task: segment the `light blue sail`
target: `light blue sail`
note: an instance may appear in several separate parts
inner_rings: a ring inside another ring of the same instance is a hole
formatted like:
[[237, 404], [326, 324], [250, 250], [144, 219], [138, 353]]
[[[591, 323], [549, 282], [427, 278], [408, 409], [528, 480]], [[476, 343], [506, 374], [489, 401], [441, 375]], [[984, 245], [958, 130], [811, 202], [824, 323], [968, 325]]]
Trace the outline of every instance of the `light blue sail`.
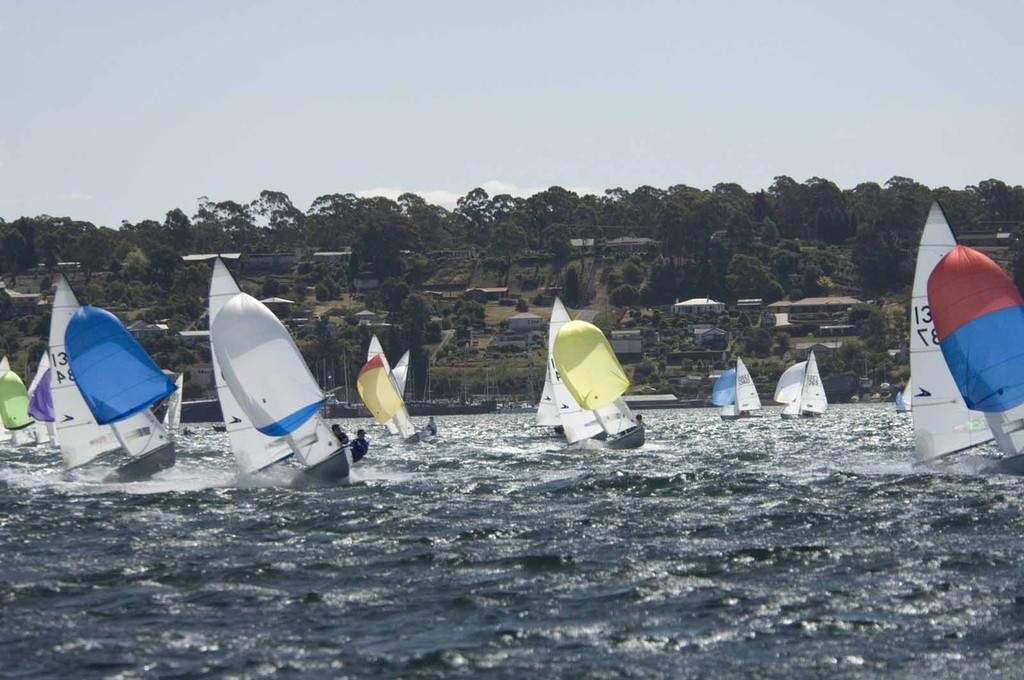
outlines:
[[122, 420], [149, 407], [175, 390], [175, 385], [157, 366], [116, 317], [105, 310], [84, 305], [73, 314], [65, 334], [65, 347], [75, 381], [83, 397], [99, 424], [108, 424]]
[[736, 368], [731, 368], [720, 375], [713, 388], [711, 402], [714, 406], [726, 406], [735, 404], [736, 400]]

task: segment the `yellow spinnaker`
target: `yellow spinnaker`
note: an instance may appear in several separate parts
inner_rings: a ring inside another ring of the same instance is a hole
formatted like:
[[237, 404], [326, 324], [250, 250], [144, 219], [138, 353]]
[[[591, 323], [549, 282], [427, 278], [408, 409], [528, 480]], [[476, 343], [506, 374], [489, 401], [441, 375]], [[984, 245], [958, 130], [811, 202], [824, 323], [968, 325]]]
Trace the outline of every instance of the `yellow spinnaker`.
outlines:
[[554, 342], [554, 363], [565, 385], [581, 407], [586, 410], [594, 410], [611, 403], [620, 397], [628, 388], [630, 383], [602, 331], [592, 324], [578, 320], [567, 322], [559, 331]]
[[34, 419], [27, 412], [29, 401], [26, 388], [19, 376], [11, 370], [0, 376], [0, 419], [7, 430], [15, 430], [23, 428], [34, 423]]
[[403, 407], [404, 403], [396, 390], [379, 354], [368, 361], [361, 369], [357, 381], [357, 388], [361, 398], [368, 408], [378, 424], [386, 423]]

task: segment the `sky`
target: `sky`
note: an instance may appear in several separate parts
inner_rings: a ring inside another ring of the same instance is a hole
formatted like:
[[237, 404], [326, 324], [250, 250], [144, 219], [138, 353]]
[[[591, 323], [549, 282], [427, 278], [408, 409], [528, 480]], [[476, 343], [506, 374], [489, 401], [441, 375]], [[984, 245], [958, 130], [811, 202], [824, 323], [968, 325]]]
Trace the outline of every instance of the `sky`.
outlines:
[[304, 212], [318, 196], [339, 193], [391, 196], [410, 191], [448, 208], [473, 188], [525, 196], [555, 185], [581, 193], [683, 184], [705, 189], [733, 181], [752, 191], [769, 187], [776, 176], [829, 179], [844, 189], [897, 176], [959, 189], [993, 177], [1012, 185], [1023, 184], [1024, 44], [1024, 3], [1011, 1], [875, 0], [852, 2], [733, 0], [609, 0], [351, 2], [344, 0], [177, 0], [171, 3], [128, 0], [0, 0], [0, 217], [65, 215], [109, 227], [163, 216], [176, 207], [193, 216], [200, 197], [249, 203], [263, 190], [283, 191]]

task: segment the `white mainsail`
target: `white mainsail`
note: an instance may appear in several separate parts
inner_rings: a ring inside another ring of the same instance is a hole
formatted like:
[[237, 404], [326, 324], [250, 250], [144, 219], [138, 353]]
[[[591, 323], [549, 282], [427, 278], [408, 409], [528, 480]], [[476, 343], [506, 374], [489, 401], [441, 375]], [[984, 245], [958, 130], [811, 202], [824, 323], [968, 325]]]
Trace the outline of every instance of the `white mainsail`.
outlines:
[[164, 415], [163, 424], [168, 431], [176, 431], [180, 423], [183, 397], [183, 374], [179, 374], [175, 381], [176, 390], [168, 398], [167, 410]]
[[[231, 450], [240, 469], [245, 473], [253, 473], [291, 455], [292, 450], [287, 441], [282, 438], [267, 437], [256, 430], [227, 385], [219, 365], [216, 349], [216, 341], [211, 332], [211, 351], [216, 390]], [[214, 261], [209, 300], [209, 318], [211, 327], [225, 304], [241, 292], [235, 280], [221, 259], [217, 257]]]
[[915, 456], [921, 462], [937, 459], [993, 439], [984, 414], [968, 409], [949, 371], [939, 345], [927, 298], [927, 285], [929, 276], [943, 256], [956, 246], [956, 240], [938, 203], [932, 203], [919, 244], [913, 287], [910, 314], [910, 364], [914, 383], [913, 404], [913, 420]]
[[68, 357], [65, 351], [65, 332], [72, 316], [80, 305], [65, 277], [58, 274], [50, 324], [49, 347], [51, 367], [51, 390], [55, 414], [55, 422], [65, 468], [70, 469], [86, 464], [101, 454], [119, 449], [120, 444], [112, 429], [98, 424], [75, 384]]
[[552, 427], [561, 426], [568, 442], [572, 443], [593, 437], [604, 430], [594, 411], [584, 411], [572, 396], [555, 367], [554, 358], [554, 345], [558, 332], [570, 319], [566, 309], [560, 299], [556, 297], [552, 309], [549, 325], [547, 363], [544, 387], [535, 420], [536, 425]]
[[738, 357], [737, 362], [736, 385], [736, 404], [739, 411], [751, 412], [762, 408], [762, 404], [755, 385], [749, 372], [742, 359]]
[[800, 414], [823, 414], [827, 408], [827, 400], [820, 377], [815, 355], [812, 350], [809, 354], [801, 390], [800, 409]]
[[400, 396], [404, 397], [404, 392], [409, 368], [410, 352], [408, 349], [401, 357], [391, 372], [394, 378], [395, 385]]

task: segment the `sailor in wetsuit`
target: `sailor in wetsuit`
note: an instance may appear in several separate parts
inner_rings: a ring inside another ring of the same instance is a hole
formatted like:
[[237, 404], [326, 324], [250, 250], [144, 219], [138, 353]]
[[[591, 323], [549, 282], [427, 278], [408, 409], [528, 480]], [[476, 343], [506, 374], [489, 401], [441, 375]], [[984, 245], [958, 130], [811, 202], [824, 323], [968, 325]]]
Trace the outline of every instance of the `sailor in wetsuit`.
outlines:
[[438, 431], [437, 425], [433, 416], [430, 416], [428, 422], [424, 428], [429, 431], [432, 435], [436, 436]]
[[339, 424], [335, 423], [332, 427], [332, 431], [338, 439], [340, 444], [343, 445], [347, 444], [349, 441], [348, 435], [344, 432]]
[[365, 429], [359, 429], [356, 434], [356, 438], [350, 442], [350, 447], [353, 463], [359, 461], [367, 454], [369, 446], [369, 442], [365, 437]]

